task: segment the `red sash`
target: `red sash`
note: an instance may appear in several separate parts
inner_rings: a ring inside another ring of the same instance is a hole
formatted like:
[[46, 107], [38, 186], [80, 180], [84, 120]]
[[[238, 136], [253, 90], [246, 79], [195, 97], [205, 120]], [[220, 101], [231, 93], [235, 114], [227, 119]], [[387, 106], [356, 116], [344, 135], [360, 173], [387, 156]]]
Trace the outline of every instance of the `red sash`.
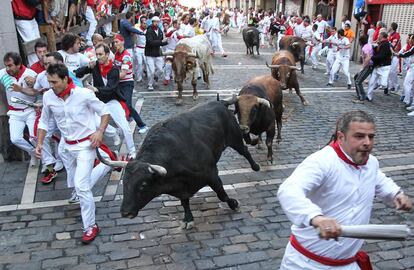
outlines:
[[8, 106], [8, 110], [15, 111], [24, 111], [29, 107], [23, 108], [16, 108], [10, 105]]
[[121, 105], [125, 112], [125, 114], [127, 121], [130, 117], [130, 111], [128, 107], [128, 106], [125, 101], [119, 101]]
[[88, 140], [90, 139], [90, 135], [87, 135], [89, 136], [76, 140], [70, 141], [65, 139], [65, 142], [70, 145], [74, 145]]
[[320, 256], [311, 252], [305, 248], [297, 241], [296, 237], [292, 234], [290, 238], [290, 242], [293, 247], [300, 253], [306, 257], [321, 264], [329, 266], [344, 266], [356, 262], [361, 269], [362, 270], [373, 270], [368, 254], [361, 250], [354, 256], [350, 258], [344, 259], [333, 259], [328, 257]]

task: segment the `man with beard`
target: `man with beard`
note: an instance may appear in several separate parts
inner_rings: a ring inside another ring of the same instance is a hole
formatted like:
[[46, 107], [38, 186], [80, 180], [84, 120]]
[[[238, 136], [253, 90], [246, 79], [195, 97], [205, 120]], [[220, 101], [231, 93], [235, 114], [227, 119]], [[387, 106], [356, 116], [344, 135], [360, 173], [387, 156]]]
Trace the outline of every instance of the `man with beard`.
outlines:
[[373, 148], [375, 133], [375, 125], [373, 117], [362, 111], [352, 111], [346, 113], [337, 121], [336, 130], [329, 144], [319, 151], [307, 157], [283, 183], [278, 190], [278, 198], [283, 209], [287, 216], [293, 224], [291, 228], [292, 233], [283, 258], [280, 269], [284, 270], [301, 269], [316, 270], [327, 269], [358, 270], [372, 269], [370, 263], [368, 255], [360, 250], [364, 240], [348, 238], [338, 238], [341, 234], [341, 225], [357, 225], [369, 223], [374, 197], [380, 198], [388, 203], [394, 204], [397, 210], [411, 210], [412, 206], [411, 200], [391, 178], [386, 177], [379, 168], [379, 161], [370, 154]]

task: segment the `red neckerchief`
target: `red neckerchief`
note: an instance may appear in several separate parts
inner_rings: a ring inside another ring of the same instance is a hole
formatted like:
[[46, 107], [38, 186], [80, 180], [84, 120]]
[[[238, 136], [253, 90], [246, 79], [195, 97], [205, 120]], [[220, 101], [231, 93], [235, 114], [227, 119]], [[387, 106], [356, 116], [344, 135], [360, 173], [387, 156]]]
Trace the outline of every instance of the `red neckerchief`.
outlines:
[[341, 159], [348, 164], [349, 164], [356, 168], [357, 169], [359, 169], [361, 165], [366, 165], [367, 161], [363, 164], [358, 165], [347, 157], [340, 147], [338, 142], [337, 141], [333, 141], [328, 145], [332, 147], [340, 159]]
[[99, 69], [102, 76], [106, 78], [108, 73], [109, 73], [113, 66], [113, 64], [112, 60], [109, 60], [108, 64], [107, 65], [101, 64], [97, 64], [99, 65]]
[[18, 81], [21, 77], [25, 71], [26, 69], [26, 67], [22, 64], [19, 69], [19, 71], [17, 75], [15, 76], [14, 76], [17, 80]]
[[69, 95], [70, 95], [71, 91], [71, 90], [75, 88], [75, 86], [72, 79], [68, 77], [68, 84], [65, 90], [58, 94], [57, 95], [58, 97], [63, 99], [64, 96]]
[[151, 26], [154, 31], [158, 30], [158, 26], [153, 25]]

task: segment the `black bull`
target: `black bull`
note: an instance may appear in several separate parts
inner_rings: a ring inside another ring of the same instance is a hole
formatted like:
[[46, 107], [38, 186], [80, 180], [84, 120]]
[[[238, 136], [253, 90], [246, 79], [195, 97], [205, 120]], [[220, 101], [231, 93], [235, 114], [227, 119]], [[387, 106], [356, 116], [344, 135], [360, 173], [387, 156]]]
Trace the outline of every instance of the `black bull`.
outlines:
[[246, 47], [246, 55], [249, 54], [254, 55], [253, 47], [255, 46], [256, 47], [257, 55], [260, 55], [259, 51], [260, 41], [260, 34], [259, 30], [255, 27], [251, 26], [248, 27], [243, 29], [242, 34], [243, 39]]
[[189, 200], [197, 191], [206, 186], [211, 187], [221, 201], [226, 202], [231, 209], [235, 210], [238, 206], [237, 200], [229, 198], [223, 187], [222, 182], [218, 174], [217, 164], [223, 151], [229, 146], [247, 159], [252, 169], [257, 171], [261, 168], [252, 158], [247, 148], [243, 143], [242, 133], [235, 117], [227, 107], [229, 102], [223, 101], [214, 101], [195, 107], [188, 111], [168, 119], [153, 126], [148, 133], [135, 160], [127, 162], [105, 160], [97, 154], [101, 161], [110, 166], [120, 166], [125, 167], [125, 174], [123, 180], [123, 200], [121, 208], [121, 216], [132, 218], [137, 216], [138, 212], [154, 198], [162, 194], [167, 194], [179, 198], [184, 209], [184, 228], [191, 228], [193, 224], [193, 216], [190, 209]]

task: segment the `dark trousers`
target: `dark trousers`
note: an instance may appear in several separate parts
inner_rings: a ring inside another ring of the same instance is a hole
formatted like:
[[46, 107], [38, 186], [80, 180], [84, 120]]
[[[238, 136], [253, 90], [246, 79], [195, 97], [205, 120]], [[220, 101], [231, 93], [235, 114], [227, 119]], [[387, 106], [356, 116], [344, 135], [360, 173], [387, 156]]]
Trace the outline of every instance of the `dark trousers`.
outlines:
[[128, 81], [124, 82], [119, 82], [119, 87], [120, 91], [124, 97], [130, 111], [130, 115], [134, 120], [137, 124], [140, 129], [146, 125], [142, 120], [140, 116], [137, 111], [136, 111], [134, 106], [132, 106], [132, 97], [134, 86], [134, 82], [132, 81]]
[[366, 96], [363, 85], [364, 80], [372, 73], [373, 69], [373, 67], [371, 66], [367, 66], [354, 76], [356, 93], [359, 100], [365, 100]]

